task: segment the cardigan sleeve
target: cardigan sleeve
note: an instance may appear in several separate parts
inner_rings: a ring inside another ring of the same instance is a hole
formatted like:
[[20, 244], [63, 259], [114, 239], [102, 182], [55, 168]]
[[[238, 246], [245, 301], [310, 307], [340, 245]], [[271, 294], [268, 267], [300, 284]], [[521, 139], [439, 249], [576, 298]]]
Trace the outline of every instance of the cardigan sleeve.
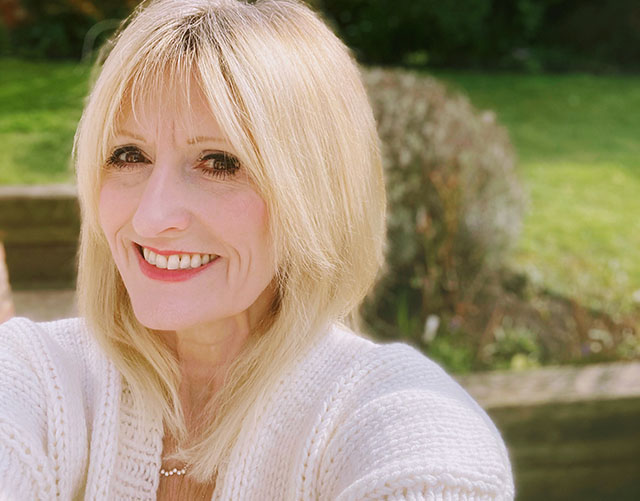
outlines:
[[393, 345], [379, 348], [378, 358], [360, 366], [354, 371], [353, 392], [341, 412], [326, 450], [320, 476], [327, 498], [340, 501], [357, 500], [506, 501], [514, 498], [513, 478], [507, 450], [498, 431], [486, 414], [459, 385], [436, 364], [407, 346]]
[[0, 498], [10, 500], [26, 500], [73, 499], [84, 474], [82, 465], [86, 463], [87, 435], [81, 385], [77, 365], [61, 347], [50, 337], [42, 326], [22, 318], [17, 318], [0, 325]]

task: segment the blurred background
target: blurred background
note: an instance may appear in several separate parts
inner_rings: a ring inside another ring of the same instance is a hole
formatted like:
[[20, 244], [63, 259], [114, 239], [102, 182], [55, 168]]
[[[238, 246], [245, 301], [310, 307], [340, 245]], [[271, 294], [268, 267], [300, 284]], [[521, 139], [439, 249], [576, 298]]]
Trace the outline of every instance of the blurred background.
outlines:
[[[640, 1], [630, 0], [309, 0], [351, 49], [359, 61], [379, 125], [389, 196], [389, 242], [387, 271], [362, 311], [370, 331], [380, 339], [409, 341], [459, 377], [490, 370], [525, 371], [530, 382], [536, 378], [534, 369], [557, 365], [567, 368], [609, 367], [640, 360], [640, 170]], [[78, 224], [70, 156], [73, 136], [87, 90], [91, 65], [99, 48], [138, 3], [130, 0], [0, 0], [0, 242], [4, 241], [10, 289], [5, 283], [5, 304], [13, 297], [17, 313], [51, 318], [72, 312], [74, 261]], [[584, 491], [555, 489], [557, 499], [640, 499], [640, 486], [629, 479], [640, 469], [640, 434], [623, 422], [599, 421], [582, 409], [578, 415], [594, 425], [566, 449], [562, 468], [579, 464]], [[551, 446], [562, 434], [536, 438], [550, 447], [536, 452], [514, 452], [523, 499], [548, 498], [550, 472], [532, 474], [534, 461], [560, 453]], [[607, 497], [587, 484], [599, 470], [583, 461], [611, 450], [612, 443], [583, 446], [595, 429], [624, 430], [615, 446], [625, 454], [609, 459], [608, 480], [626, 486]], [[530, 416], [494, 413], [516, 451], [517, 431]], [[633, 413], [619, 410], [606, 416], [639, 416], [638, 392]], [[580, 373], [558, 372], [555, 377], [573, 382]], [[546, 427], [543, 414], [530, 426]], [[524, 383], [504, 391], [518, 394]]]

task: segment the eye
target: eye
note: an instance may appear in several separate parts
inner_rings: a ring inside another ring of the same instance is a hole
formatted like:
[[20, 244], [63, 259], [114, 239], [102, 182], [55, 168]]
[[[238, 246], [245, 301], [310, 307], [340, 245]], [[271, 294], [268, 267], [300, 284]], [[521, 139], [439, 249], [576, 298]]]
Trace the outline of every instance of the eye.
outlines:
[[131, 145], [127, 145], [115, 149], [108, 160], [107, 165], [120, 168], [133, 167], [137, 164], [147, 164], [151, 163], [139, 147]]
[[199, 160], [198, 168], [200, 168], [206, 175], [223, 179], [235, 175], [240, 168], [240, 160], [235, 156], [226, 152], [213, 152], [204, 154]]

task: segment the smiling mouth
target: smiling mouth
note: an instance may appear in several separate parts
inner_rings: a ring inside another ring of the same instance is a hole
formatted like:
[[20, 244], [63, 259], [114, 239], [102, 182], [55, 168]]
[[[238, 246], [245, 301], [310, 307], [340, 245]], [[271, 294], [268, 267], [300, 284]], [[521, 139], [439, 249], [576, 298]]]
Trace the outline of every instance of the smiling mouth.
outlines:
[[220, 256], [213, 254], [186, 253], [162, 254], [151, 249], [137, 244], [135, 244], [140, 255], [146, 263], [153, 266], [158, 269], [167, 270], [188, 270], [201, 268]]

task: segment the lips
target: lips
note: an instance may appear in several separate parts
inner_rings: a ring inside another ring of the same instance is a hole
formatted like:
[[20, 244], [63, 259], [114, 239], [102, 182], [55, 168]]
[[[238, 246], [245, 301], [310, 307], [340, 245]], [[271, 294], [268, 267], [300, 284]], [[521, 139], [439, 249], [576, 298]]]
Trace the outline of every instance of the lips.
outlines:
[[136, 244], [136, 255], [142, 272], [149, 278], [156, 280], [173, 282], [189, 280], [210, 267], [219, 260], [219, 256], [214, 254], [197, 254], [174, 251], [162, 251]]

